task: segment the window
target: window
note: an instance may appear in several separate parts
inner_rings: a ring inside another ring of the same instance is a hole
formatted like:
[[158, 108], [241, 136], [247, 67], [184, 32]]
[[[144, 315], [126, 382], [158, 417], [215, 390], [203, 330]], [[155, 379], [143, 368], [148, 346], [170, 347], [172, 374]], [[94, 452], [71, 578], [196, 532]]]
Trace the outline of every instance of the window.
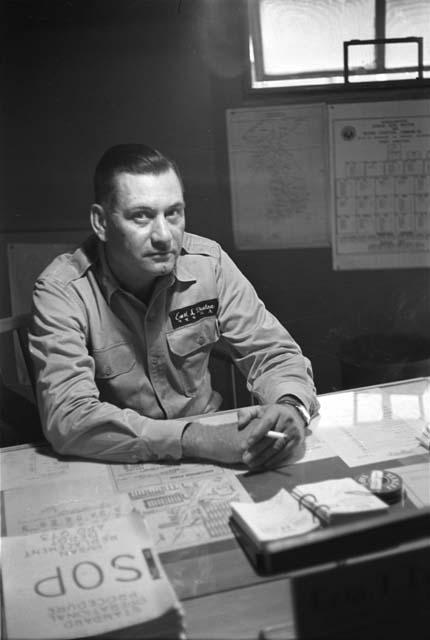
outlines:
[[[250, 62], [253, 88], [288, 87], [297, 87], [338, 84], [344, 82], [344, 42], [354, 40], [387, 40], [412, 37], [422, 38], [423, 66], [423, 78], [430, 78], [430, 0], [249, 0], [250, 42]], [[418, 47], [416, 42], [385, 42], [348, 46], [348, 72], [349, 82], [364, 82], [411, 80], [417, 79]]]

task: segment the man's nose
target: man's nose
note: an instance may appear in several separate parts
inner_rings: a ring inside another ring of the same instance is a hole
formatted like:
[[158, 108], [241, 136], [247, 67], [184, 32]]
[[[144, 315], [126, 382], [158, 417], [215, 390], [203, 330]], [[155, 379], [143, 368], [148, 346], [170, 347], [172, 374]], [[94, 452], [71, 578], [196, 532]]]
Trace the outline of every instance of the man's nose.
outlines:
[[163, 215], [159, 215], [153, 220], [152, 229], [152, 242], [157, 243], [168, 244], [171, 239], [171, 232], [168, 223]]

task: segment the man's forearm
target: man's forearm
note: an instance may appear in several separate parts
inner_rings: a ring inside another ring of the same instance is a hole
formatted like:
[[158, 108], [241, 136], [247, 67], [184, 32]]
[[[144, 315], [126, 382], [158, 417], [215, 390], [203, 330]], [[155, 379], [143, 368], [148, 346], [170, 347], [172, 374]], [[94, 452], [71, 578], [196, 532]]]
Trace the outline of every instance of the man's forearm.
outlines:
[[[178, 459], [182, 456], [181, 435], [186, 420], [157, 420], [145, 417], [130, 409], [121, 409], [113, 405], [94, 400], [82, 401], [74, 410], [68, 409], [66, 401], [58, 412], [48, 405], [44, 417], [42, 409], [42, 418], [45, 424], [45, 433], [47, 438], [58, 453], [65, 455], [73, 455], [106, 461], [136, 463], [134, 462], [162, 460], [167, 458]], [[38, 404], [43, 408], [43, 403]]]
[[218, 425], [216, 426], [203, 424], [196, 422], [191, 422], [185, 428], [182, 435], [182, 450], [184, 458], [197, 458], [232, 464], [242, 462], [242, 457], [244, 448], [243, 439], [235, 424]]

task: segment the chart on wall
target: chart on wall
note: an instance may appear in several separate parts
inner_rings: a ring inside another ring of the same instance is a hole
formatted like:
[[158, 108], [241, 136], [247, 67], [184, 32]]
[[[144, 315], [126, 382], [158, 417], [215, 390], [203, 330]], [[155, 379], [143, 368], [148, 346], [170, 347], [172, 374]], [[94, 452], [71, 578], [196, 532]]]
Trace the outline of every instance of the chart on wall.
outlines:
[[232, 203], [233, 227], [235, 243], [238, 249], [280, 249], [284, 248], [330, 246], [329, 219], [327, 205], [328, 195], [326, 106], [321, 104], [232, 109], [226, 112]]
[[410, 268], [430, 266], [430, 100], [407, 101], [328, 105], [329, 129], [331, 201], [331, 216], [333, 267], [339, 269]]

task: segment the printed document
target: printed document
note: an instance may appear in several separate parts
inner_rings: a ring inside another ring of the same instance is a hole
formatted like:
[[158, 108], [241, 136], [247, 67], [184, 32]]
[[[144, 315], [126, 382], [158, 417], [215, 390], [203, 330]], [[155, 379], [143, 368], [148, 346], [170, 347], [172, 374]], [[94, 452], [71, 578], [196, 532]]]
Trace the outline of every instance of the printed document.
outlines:
[[74, 460], [57, 457], [51, 448], [47, 445], [34, 448], [18, 447], [0, 452], [1, 478], [1, 489], [5, 490], [16, 487], [22, 487], [39, 483], [54, 482], [61, 480], [75, 481], [85, 477], [89, 479], [93, 487], [110, 483], [110, 477], [108, 468], [106, 464], [78, 459]]
[[301, 105], [232, 109], [227, 111], [227, 125], [234, 238], [238, 249], [273, 249], [329, 245], [329, 229], [327, 207], [326, 110], [323, 104]]
[[430, 100], [396, 100], [371, 103], [335, 104], [329, 106], [330, 167], [333, 265], [335, 269], [411, 268], [430, 266]]
[[208, 465], [178, 466], [160, 474], [147, 474], [144, 483], [140, 483], [128, 491], [133, 508], [143, 517], [159, 553], [232, 538], [233, 534], [228, 524], [231, 512], [230, 501], [241, 501], [250, 502], [252, 499], [232, 470]]
[[409, 456], [422, 454], [423, 450], [418, 441], [418, 435], [422, 429], [423, 421], [419, 420], [412, 421], [400, 420], [383, 420], [376, 422], [371, 422], [357, 426], [348, 426], [324, 429], [323, 436], [333, 450], [351, 467], [369, 464], [386, 460], [403, 458]]

